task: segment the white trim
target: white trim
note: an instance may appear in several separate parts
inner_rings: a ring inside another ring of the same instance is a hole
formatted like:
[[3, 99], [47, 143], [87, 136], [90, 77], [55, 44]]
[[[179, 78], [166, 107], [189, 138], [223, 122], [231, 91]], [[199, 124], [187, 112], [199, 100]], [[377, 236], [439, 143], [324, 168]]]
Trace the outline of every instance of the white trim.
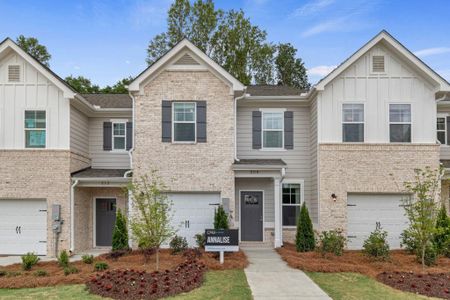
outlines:
[[[281, 197], [280, 201], [281, 207], [282, 209], [284, 205], [285, 206], [299, 206], [301, 209], [301, 206], [305, 200], [304, 197], [304, 192], [305, 186], [304, 184], [305, 180], [303, 179], [290, 178], [286, 178], [280, 182], [281, 187], [280, 188]], [[283, 204], [283, 185], [286, 184], [299, 184], [300, 186], [300, 203], [298, 204], [293, 204], [287, 205]], [[284, 226], [283, 223], [283, 210], [281, 209], [281, 223], [283, 229], [296, 228], [296, 226]]]
[[[360, 101], [346, 101], [341, 103], [341, 116], [340, 114], [341, 122], [341, 139], [342, 143], [364, 143], [366, 138], [366, 131], [367, 127], [365, 124], [366, 118], [366, 114], [365, 103]], [[359, 142], [345, 142], [344, 139], [343, 132], [344, 124], [363, 124], [363, 141]], [[353, 104], [362, 105], [363, 107], [363, 121], [361, 122], [353, 122], [355, 121], [348, 122], [344, 122], [344, 105], [348, 105], [349, 104]]]
[[[414, 143], [413, 132], [413, 103], [409, 102], [400, 102], [396, 101], [398, 102], [387, 102], [387, 111], [388, 131], [388, 135], [387, 140], [392, 144], [412, 144]], [[411, 128], [410, 137], [410, 142], [391, 142], [390, 133], [390, 127], [391, 123], [392, 125], [399, 124], [403, 124], [405, 125], [410, 124]], [[409, 105], [410, 107], [410, 122], [391, 122], [390, 119], [390, 106], [393, 105]]]
[[[111, 122], [112, 124], [112, 129], [111, 140], [112, 138], [111, 144], [112, 142], [111, 152], [126, 152], [127, 144], [127, 121], [116, 120]], [[124, 148], [122, 149], [116, 149], [115, 147], [114, 138], [116, 137], [123, 137], [124, 139]], [[115, 135], [114, 132], [114, 125], [117, 124], [123, 124], [124, 126], [124, 135]]]
[[[265, 242], [265, 208], [264, 201], [265, 199], [264, 190], [260, 190], [250, 189], [249, 190], [245, 189], [241, 190], [240, 188], [239, 193], [239, 242], [242, 242], [242, 237], [241, 239], [242, 233], [242, 227], [241, 229], [242, 223], [242, 218], [241, 214], [242, 210], [241, 203], [242, 202], [241, 195], [242, 192], [262, 192], [262, 218], [263, 216], [262, 225], [262, 240], [261, 242]], [[249, 242], [258, 242], [260, 241], [248, 241]], [[248, 242], [246, 241], [244, 241], [244, 242]]]
[[[284, 136], [285, 132], [284, 123], [284, 113], [285, 109], [279, 109], [275, 108], [273, 109], [260, 109], [261, 113], [261, 146], [260, 151], [286, 151], [284, 143]], [[264, 147], [264, 131], [268, 131], [279, 132], [281, 131], [282, 135], [282, 142], [281, 147]], [[272, 113], [281, 114], [281, 122], [282, 126], [281, 130], [279, 129], [264, 129], [264, 115], [267, 113]]]
[[[197, 102], [193, 101], [173, 101], [171, 106], [172, 114], [171, 127], [172, 144], [196, 144], [197, 142]], [[174, 133], [175, 122], [177, 123], [194, 124], [194, 140], [192, 141], [175, 141]], [[179, 104], [178, 103], [190, 104], [194, 104], [194, 120], [192, 121], [175, 121], [175, 109], [174, 111], [175, 104]]]
[[[113, 199], [115, 200], [116, 210], [116, 214], [117, 212], [118, 203], [117, 200], [117, 196], [110, 196], [112, 197], [106, 196], [99, 196], [97, 197], [93, 197], [93, 239], [93, 248], [97, 248], [96, 241], [96, 205], [97, 199]], [[103, 248], [108, 246], [98, 246], [102, 248]]]
[[[446, 144], [450, 141], [447, 140], [447, 130], [449, 130], [449, 128], [447, 128], [447, 121], [448, 113], [437, 113], [436, 118], [436, 141], [440, 143], [440, 146], [448, 147], [450, 146]], [[437, 119], [440, 119], [438, 118], [443, 118], [444, 120], [444, 130], [438, 130], [437, 127]], [[439, 142], [437, 135], [438, 132], [444, 132], [445, 143], [443, 144]]]

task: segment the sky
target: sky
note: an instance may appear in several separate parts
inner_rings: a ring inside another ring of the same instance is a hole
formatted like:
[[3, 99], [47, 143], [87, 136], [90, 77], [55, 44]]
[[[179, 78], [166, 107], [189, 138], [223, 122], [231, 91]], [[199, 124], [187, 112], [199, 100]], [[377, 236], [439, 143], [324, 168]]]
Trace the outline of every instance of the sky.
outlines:
[[[215, 0], [216, 7], [227, 9], [242, 9], [252, 22], [267, 32], [268, 41], [275, 43], [282, 42], [291, 42], [298, 50], [297, 56], [304, 61], [311, 82], [314, 84], [384, 28], [442, 76], [450, 81], [450, 6], [450, 0], [309, 0], [305, 1], [293, 0]], [[0, 40], [9, 37], [14, 39], [21, 34], [38, 38], [40, 42], [47, 47], [52, 56], [50, 63], [51, 69], [62, 77], [83, 75], [99, 86], [111, 85], [125, 77], [137, 75], [147, 66], [145, 60], [148, 43], [157, 34], [165, 31], [167, 11], [172, 0], [118, 0], [114, 1], [98, 0], [65, 1], [33, 0], [0, 0]]]

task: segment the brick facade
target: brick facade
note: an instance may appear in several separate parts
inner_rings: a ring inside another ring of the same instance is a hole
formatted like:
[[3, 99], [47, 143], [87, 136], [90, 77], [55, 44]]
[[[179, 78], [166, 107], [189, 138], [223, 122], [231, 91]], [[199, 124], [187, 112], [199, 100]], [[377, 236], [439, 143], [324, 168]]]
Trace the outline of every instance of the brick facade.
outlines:
[[[234, 200], [234, 175], [232, 169], [232, 165], [234, 157], [234, 99], [229, 86], [211, 73], [206, 71], [164, 71], [145, 86], [143, 95], [135, 95], [135, 149], [133, 153], [133, 176], [137, 178], [151, 170], [157, 170], [170, 191], [212, 191], [221, 193], [221, 197], [230, 199], [230, 207], [235, 207]], [[162, 100], [202, 100], [207, 102], [207, 142], [194, 144], [174, 144], [161, 142], [161, 110]]]
[[[347, 193], [401, 193], [404, 189], [403, 183], [413, 179], [414, 169], [428, 166], [434, 169], [439, 168], [439, 146], [427, 144], [320, 144], [318, 166], [319, 170], [320, 230], [326, 230], [341, 228], [346, 232], [347, 220]], [[333, 193], [337, 195], [336, 203], [330, 198]]]

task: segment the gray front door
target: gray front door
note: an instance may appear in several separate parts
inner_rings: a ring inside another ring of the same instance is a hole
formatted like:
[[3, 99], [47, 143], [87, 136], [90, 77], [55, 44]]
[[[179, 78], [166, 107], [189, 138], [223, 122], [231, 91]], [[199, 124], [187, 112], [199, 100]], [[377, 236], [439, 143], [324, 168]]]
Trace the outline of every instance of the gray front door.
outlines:
[[112, 198], [97, 198], [96, 201], [96, 246], [112, 246], [112, 234], [116, 219], [116, 199]]
[[263, 241], [263, 193], [256, 191], [242, 191], [240, 196], [241, 206], [241, 241]]

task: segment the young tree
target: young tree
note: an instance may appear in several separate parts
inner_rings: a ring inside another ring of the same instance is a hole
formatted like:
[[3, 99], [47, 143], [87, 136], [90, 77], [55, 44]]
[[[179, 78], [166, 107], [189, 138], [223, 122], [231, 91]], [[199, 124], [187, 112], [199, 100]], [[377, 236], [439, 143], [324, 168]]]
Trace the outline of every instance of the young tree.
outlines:
[[222, 205], [221, 204], [215, 212], [214, 221], [214, 228], [217, 229], [227, 229], [229, 228], [228, 221], [228, 217]]
[[296, 248], [298, 252], [306, 252], [311, 251], [315, 249], [315, 239], [312, 222], [310, 218], [308, 210], [304, 201], [301, 208], [299, 217], [297, 221], [296, 244]]
[[159, 270], [159, 249], [162, 244], [169, 241], [175, 232], [171, 225], [171, 208], [172, 204], [165, 193], [161, 192], [166, 189], [162, 180], [156, 173], [156, 171], [152, 171], [149, 175], [142, 176], [138, 179], [133, 180], [128, 186], [128, 190], [131, 194], [134, 209], [130, 223], [133, 236], [139, 247], [147, 250], [152, 248], [156, 248], [156, 269]]
[[51, 56], [46, 47], [46, 46], [40, 44], [38, 40], [39, 39], [37, 39], [33, 37], [25, 37], [24, 35], [20, 35], [16, 40], [16, 41], [20, 48], [21, 48], [29, 54], [35, 58], [44, 65], [48, 67], [49, 67], [49, 62], [51, 58]]
[[432, 244], [434, 236], [436, 232], [436, 222], [438, 210], [440, 184], [443, 173], [443, 167], [436, 170], [426, 167], [424, 170], [416, 169], [414, 181], [403, 183], [406, 189], [412, 196], [403, 198], [405, 213], [409, 220], [409, 224], [408, 233], [418, 247], [417, 254], [421, 261], [424, 269], [425, 267], [425, 258], [426, 252]]
[[115, 226], [113, 230], [112, 241], [112, 249], [113, 251], [122, 250], [126, 250], [129, 248], [128, 241], [128, 234], [126, 216], [122, 213], [120, 209], [118, 209], [116, 215], [116, 221]]

